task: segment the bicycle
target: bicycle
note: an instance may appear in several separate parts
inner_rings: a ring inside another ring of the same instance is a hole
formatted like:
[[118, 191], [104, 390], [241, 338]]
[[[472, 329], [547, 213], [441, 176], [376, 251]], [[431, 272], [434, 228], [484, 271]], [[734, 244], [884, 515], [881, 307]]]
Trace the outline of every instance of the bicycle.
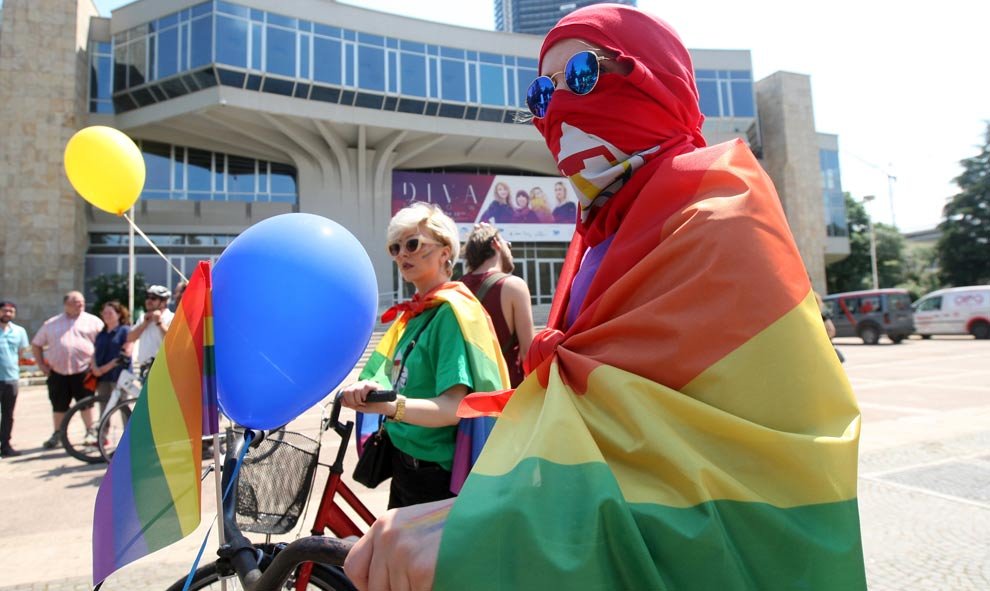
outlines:
[[[190, 591], [218, 588], [221, 579], [235, 584], [228, 588], [252, 591], [272, 591], [280, 589], [339, 591], [354, 591], [353, 586], [340, 568], [353, 542], [345, 538], [360, 537], [364, 532], [336, 501], [339, 496], [368, 527], [376, 520], [374, 516], [342, 479], [344, 458], [354, 427], [353, 420], [342, 423], [339, 419], [341, 407], [340, 396], [335, 396], [329, 418], [324, 407], [320, 435], [331, 428], [341, 437], [334, 463], [327, 465], [318, 462], [320, 442], [294, 432], [278, 431], [268, 434], [247, 430], [235, 436], [228, 430], [228, 450], [222, 470], [222, 490], [228, 489], [237, 461], [246, 445], [256, 449], [246, 457], [235, 478], [231, 493], [223, 501], [223, 520], [226, 544], [218, 550], [219, 560], [196, 569], [189, 587]], [[329, 467], [329, 472], [311, 530], [311, 536], [299, 538], [290, 543], [270, 543], [269, 535], [286, 533], [294, 527], [309, 495], [317, 465]], [[396, 399], [394, 390], [369, 393], [368, 402], [390, 401]], [[242, 530], [267, 534], [265, 543], [253, 543], [242, 534]], [[183, 591], [187, 576], [171, 585], [167, 591]], [[287, 493], [271, 490], [281, 486], [292, 490]], [[336, 537], [325, 537], [328, 530]], [[297, 480], [287, 484], [286, 478]]]
[[[134, 401], [139, 395], [152, 363], [152, 359], [142, 365], [137, 375], [126, 368], [122, 370], [112, 391], [106, 395], [95, 394], [81, 399], [66, 412], [59, 428], [59, 435], [62, 446], [69, 455], [86, 463], [96, 463], [108, 461], [116, 445], [130, 416]], [[101, 414], [87, 428], [83, 415], [84, 411], [92, 409], [95, 404], [99, 405]], [[104, 452], [101, 445], [105, 438], [108, 447], [113, 440], [110, 456]], [[119, 358], [123, 364], [128, 362], [129, 358], [123, 355]]]

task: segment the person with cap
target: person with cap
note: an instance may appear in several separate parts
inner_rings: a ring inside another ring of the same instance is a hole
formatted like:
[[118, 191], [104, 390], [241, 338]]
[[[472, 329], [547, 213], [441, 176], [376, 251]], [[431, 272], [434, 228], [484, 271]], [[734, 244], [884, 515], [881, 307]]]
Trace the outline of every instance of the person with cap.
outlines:
[[13, 301], [0, 301], [0, 457], [13, 457], [21, 454], [10, 445], [14, 420], [14, 410], [18, 393], [19, 363], [20, 356], [29, 349], [28, 337], [24, 328], [12, 322], [16, 315], [16, 306]]
[[138, 369], [146, 362], [156, 356], [166, 333], [174, 316], [173, 312], [168, 307], [171, 294], [169, 289], [161, 285], [152, 285], [147, 289], [143, 316], [136, 321], [127, 336], [127, 343], [137, 342], [133, 352], [134, 366]]
[[[59, 428], [72, 400], [79, 401], [93, 393], [84, 386], [85, 377], [90, 368], [95, 346], [95, 338], [103, 328], [103, 322], [96, 316], [85, 312], [85, 298], [80, 291], [69, 291], [63, 298], [63, 313], [48, 319], [32, 339], [32, 350], [38, 369], [46, 375], [49, 395], [53, 410], [53, 435], [41, 445], [46, 449], [53, 449], [59, 445]], [[82, 410], [81, 415], [87, 429], [93, 428], [93, 408]]]
[[526, 94], [533, 119], [561, 173], [570, 179], [579, 200], [577, 223], [555, 291], [547, 328], [537, 333], [525, 359], [526, 378], [516, 391], [468, 394], [457, 415], [497, 414], [501, 417], [458, 498], [385, 513], [350, 551], [344, 569], [359, 590], [615, 589], [864, 590], [866, 586], [856, 495], [860, 413], [849, 383], [821, 325], [819, 309], [774, 186], [742, 139], [708, 147], [702, 133], [703, 117], [690, 53], [668, 23], [631, 6], [600, 4], [571, 11], [547, 34], [540, 53], [539, 75]]

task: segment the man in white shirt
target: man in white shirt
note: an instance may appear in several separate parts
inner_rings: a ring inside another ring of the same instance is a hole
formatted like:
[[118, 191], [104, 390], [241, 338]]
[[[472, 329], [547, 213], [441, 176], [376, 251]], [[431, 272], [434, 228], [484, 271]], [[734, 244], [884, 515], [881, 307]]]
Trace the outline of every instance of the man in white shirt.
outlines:
[[167, 307], [172, 293], [165, 287], [160, 285], [153, 285], [147, 288], [144, 314], [134, 325], [128, 335], [127, 342], [138, 341], [133, 354], [135, 368], [139, 368], [147, 361], [156, 356], [174, 315]]

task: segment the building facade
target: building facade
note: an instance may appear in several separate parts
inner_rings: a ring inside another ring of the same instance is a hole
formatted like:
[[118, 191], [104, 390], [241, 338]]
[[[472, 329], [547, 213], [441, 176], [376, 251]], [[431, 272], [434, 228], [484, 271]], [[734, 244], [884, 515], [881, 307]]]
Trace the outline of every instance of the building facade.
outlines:
[[[215, 259], [244, 228], [279, 213], [304, 212], [326, 216], [349, 228], [368, 250], [378, 276], [381, 308], [404, 296], [404, 287], [384, 247], [386, 226], [394, 210], [413, 200], [432, 201], [451, 212], [465, 235], [505, 180], [534, 202], [551, 194], [560, 174], [534, 127], [516, 122], [528, 83], [535, 77], [540, 37], [450, 26], [371, 11], [326, 0], [136, 0], [102, 19], [89, 0], [5, 0], [0, 35], [0, 124], [16, 132], [3, 135], [2, 202], [7, 213], [0, 242], [1, 296], [19, 301], [19, 317], [32, 329], [61, 306], [61, 295], [103, 274], [128, 272], [128, 226], [124, 220], [91, 207], [75, 195], [62, 170], [63, 147], [74, 132], [94, 123], [116, 127], [133, 137], [144, 154], [148, 177], [133, 220], [169, 258], [168, 264], [138, 237], [136, 267], [147, 282], [174, 286], [179, 278], [169, 264], [188, 274], [199, 259]], [[829, 177], [812, 118], [808, 77], [781, 75], [754, 83], [749, 51], [692, 50], [709, 144], [740, 137], [750, 144], [776, 182], [813, 280], [823, 288], [826, 246], [825, 181]], [[544, 218], [508, 224], [519, 272], [529, 283], [537, 307], [550, 303], [571, 231], [570, 225]], [[797, 103], [804, 111], [795, 119], [785, 106]]]
[[608, 2], [636, 6], [636, 0], [576, 0], [563, 2], [556, 0], [494, 0], [495, 29], [499, 31], [538, 35], [544, 35], [565, 15], [581, 7]]

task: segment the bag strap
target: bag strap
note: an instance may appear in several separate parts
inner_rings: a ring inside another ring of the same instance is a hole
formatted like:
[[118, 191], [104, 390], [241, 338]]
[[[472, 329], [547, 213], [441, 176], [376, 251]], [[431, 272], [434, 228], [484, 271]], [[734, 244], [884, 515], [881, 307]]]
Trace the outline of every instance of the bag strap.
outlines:
[[502, 280], [510, 276], [508, 273], [496, 272], [488, 276], [481, 284], [475, 294], [476, 297], [479, 301], [483, 301], [485, 297], [493, 286]]
[[[401, 377], [403, 371], [409, 354], [413, 349], [419, 338], [438, 312], [440, 306], [438, 306], [424, 313], [429, 315], [426, 320], [416, 331], [416, 332], [410, 340], [402, 354], [401, 364], [398, 371], [395, 375]], [[384, 428], [384, 424], [386, 419], [384, 415], [379, 415], [379, 431], [381, 432]]]

